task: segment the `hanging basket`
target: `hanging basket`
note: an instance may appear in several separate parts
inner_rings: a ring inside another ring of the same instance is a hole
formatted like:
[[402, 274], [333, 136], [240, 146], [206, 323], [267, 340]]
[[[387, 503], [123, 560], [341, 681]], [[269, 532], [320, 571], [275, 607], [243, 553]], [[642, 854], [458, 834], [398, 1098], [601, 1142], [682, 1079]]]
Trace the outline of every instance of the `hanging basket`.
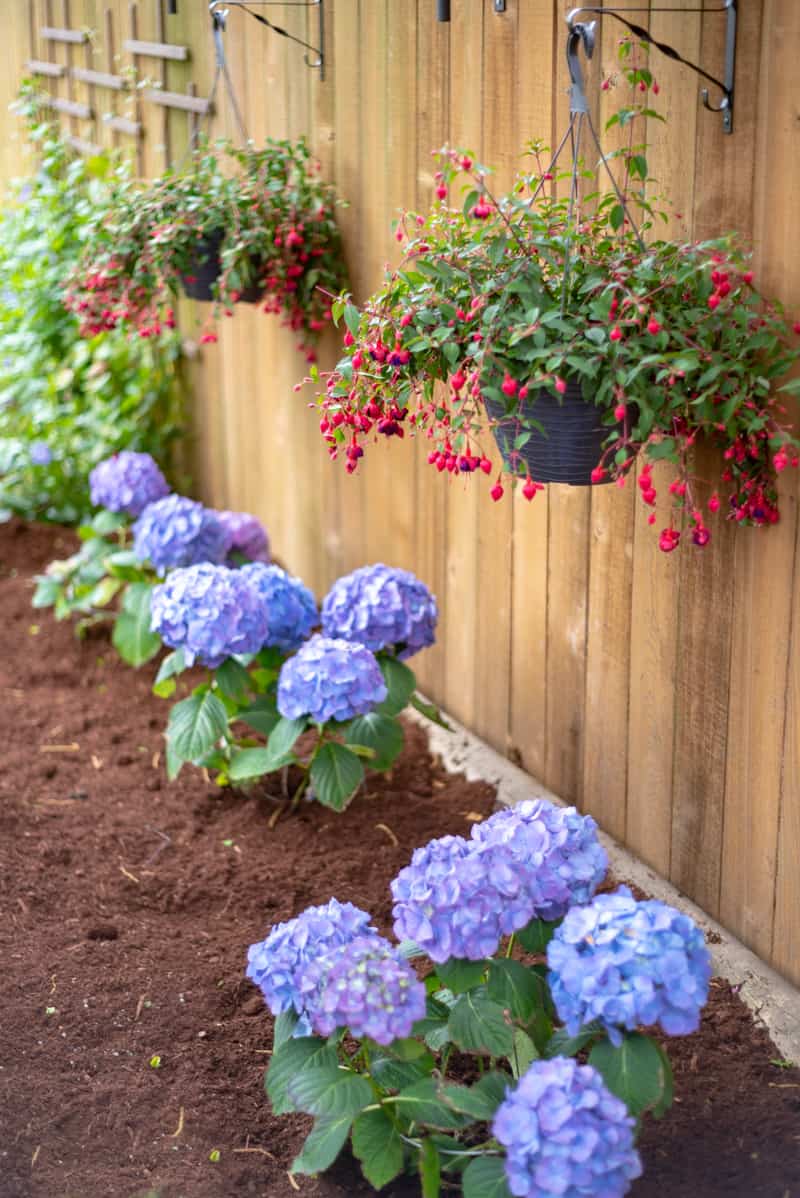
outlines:
[[[221, 229], [209, 234], [198, 240], [192, 260], [184, 273], [181, 274], [181, 282], [184, 292], [188, 298], [204, 302], [212, 302], [216, 298], [213, 291], [214, 286], [222, 272], [221, 250], [225, 235], [225, 231]], [[264, 292], [263, 283], [255, 282], [240, 291], [237, 302], [255, 303], [260, 300]]]
[[[599, 485], [592, 482], [591, 473], [598, 465], [602, 456], [603, 445], [611, 430], [602, 423], [603, 411], [584, 398], [580, 382], [570, 379], [565, 393], [558, 398], [542, 387], [535, 399], [526, 398], [518, 404], [514, 414], [509, 415], [501, 402], [484, 397], [486, 409], [493, 422], [492, 431], [504, 461], [518, 475], [522, 463], [534, 481], [579, 486]], [[514, 441], [521, 432], [530, 432], [529, 439], [518, 451], [514, 451]], [[543, 433], [530, 426], [531, 419], [542, 425]], [[610, 482], [608, 472], [602, 482]]]

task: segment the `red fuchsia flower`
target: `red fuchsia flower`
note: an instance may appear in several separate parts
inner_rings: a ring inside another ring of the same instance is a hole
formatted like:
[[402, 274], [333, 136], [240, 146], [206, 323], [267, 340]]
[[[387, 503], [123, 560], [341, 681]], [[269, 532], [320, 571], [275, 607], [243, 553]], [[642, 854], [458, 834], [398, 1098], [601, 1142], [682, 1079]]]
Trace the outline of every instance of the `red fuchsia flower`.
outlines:
[[491, 460], [484, 456], [481, 459], [479, 465], [482, 472], [488, 475], [491, 472], [492, 466]]
[[519, 384], [517, 382], [511, 375], [506, 372], [502, 385], [502, 390], [505, 395], [510, 398], [513, 398], [517, 396], [519, 388]]
[[624, 403], [619, 403], [614, 409], [614, 417], [617, 422], [620, 422], [624, 420], [626, 415], [626, 407]]
[[205, 332], [200, 339], [201, 344], [217, 343], [218, 337], [216, 333], [210, 332]]
[[648, 323], [647, 327], [647, 331], [652, 335], [657, 335], [661, 330], [661, 326], [657, 320], [653, 317], [651, 317]]
[[554, 383], [555, 390], [560, 394], [566, 393], [567, 389], [567, 383], [563, 378], [556, 376]]
[[798, 321], [793, 324], [793, 329], [794, 333], [800, 335], [800, 321]]
[[714, 492], [708, 501], [708, 510], [715, 514], [720, 508], [720, 500], [718, 495]]
[[471, 158], [465, 155], [466, 156], [461, 157], [459, 165], [463, 171], [467, 172], [471, 170], [473, 163]]
[[622, 332], [619, 326], [615, 325], [612, 329], [609, 335], [611, 341], [618, 342], [622, 337]]
[[696, 546], [703, 547], [708, 544], [711, 538], [710, 532], [705, 526], [700, 526], [693, 529], [692, 534], [692, 540]]
[[353, 345], [355, 341], [355, 339], [352, 333], [348, 328], [344, 335], [343, 342], [346, 347], [349, 347]]
[[667, 528], [662, 531], [659, 538], [659, 548], [666, 553], [672, 552], [678, 546], [680, 539], [680, 532], [672, 528]]
[[453, 391], [457, 393], [463, 388], [466, 382], [466, 378], [462, 371], [460, 370], [453, 375], [451, 377], [450, 381]]
[[751, 285], [753, 281], [754, 275], [752, 271], [747, 271], [742, 276], [744, 283], [748, 285]]
[[544, 490], [544, 484], [535, 482], [529, 474], [522, 488], [522, 493], [527, 501], [531, 501], [535, 496], [538, 490]]
[[492, 206], [484, 200], [480, 200], [475, 204], [471, 210], [471, 216], [476, 219], [485, 220], [492, 214]]
[[777, 473], [781, 473], [788, 465], [788, 458], [785, 449], [781, 448], [773, 457], [773, 465]]
[[446, 185], [440, 184], [436, 189], [436, 195], [439, 200], [445, 200], [448, 194]]
[[606, 469], [602, 466], [597, 466], [592, 470], [590, 475], [592, 483], [598, 483], [602, 482], [606, 475]]
[[648, 525], [653, 526], [656, 522], [657, 517], [655, 512], [651, 512], [647, 518]]
[[707, 302], [709, 309], [715, 310], [719, 305], [720, 301], [720, 297], [717, 293], [713, 293], [709, 297]]
[[408, 327], [412, 322], [413, 316], [409, 313], [405, 313], [402, 317], [400, 321], [400, 326], [404, 328]]
[[491, 497], [494, 502], [498, 502], [504, 495], [504, 489], [499, 478], [498, 479], [494, 486], [490, 492]]

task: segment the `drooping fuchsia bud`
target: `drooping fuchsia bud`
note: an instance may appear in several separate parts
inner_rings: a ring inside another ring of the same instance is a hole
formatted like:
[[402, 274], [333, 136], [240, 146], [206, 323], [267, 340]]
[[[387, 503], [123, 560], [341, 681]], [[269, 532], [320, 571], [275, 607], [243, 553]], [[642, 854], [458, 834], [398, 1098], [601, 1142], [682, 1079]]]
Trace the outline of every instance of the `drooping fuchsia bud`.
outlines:
[[563, 378], [556, 376], [554, 383], [555, 390], [560, 394], [564, 394], [567, 389], [567, 383]]
[[506, 372], [502, 385], [502, 390], [505, 395], [511, 398], [517, 396], [519, 386], [516, 380]]
[[524, 385], [520, 387], [518, 394], [518, 400], [523, 401], [527, 398], [528, 392], [528, 385]]
[[716, 513], [720, 507], [720, 500], [717, 494], [715, 492], [708, 501], [708, 508], [712, 513]]
[[460, 165], [463, 171], [467, 171], [471, 170], [473, 164], [472, 159], [467, 156], [463, 156], [460, 161]]
[[655, 335], [661, 331], [661, 326], [657, 320], [652, 316], [649, 321], [647, 326], [647, 330], [651, 335]]
[[401, 327], [405, 328], [411, 323], [413, 318], [410, 313], [405, 313], [402, 317], [400, 323]]
[[447, 196], [447, 187], [441, 184], [436, 188], [436, 195], [439, 200], [444, 200]]
[[466, 378], [462, 371], [459, 369], [455, 374], [451, 376], [450, 383], [455, 393], [459, 392], [464, 386], [466, 382]]
[[610, 336], [610, 340], [615, 342], [620, 340], [622, 336], [621, 328], [615, 325], [612, 329], [609, 335]]
[[491, 205], [484, 200], [481, 200], [473, 206], [470, 214], [476, 219], [485, 220], [491, 215], [492, 209]]
[[752, 284], [754, 276], [753, 271], [748, 271], [743, 274], [743, 279], [744, 283], [748, 285]]
[[522, 489], [523, 495], [527, 501], [531, 501], [534, 498], [537, 491], [544, 489], [544, 484], [535, 482], [530, 475], [528, 475]]
[[614, 416], [616, 421], [621, 422], [626, 417], [626, 406], [622, 403], [618, 403], [614, 409]]
[[692, 537], [694, 544], [700, 547], [704, 547], [710, 541], [711, 537], [710, 531], [706, 528], [701, 526], [694, 529], [692, 533]]
[[782, 448], [776, 452], [773, 458], [773, 465], [776, 471], [777, 472], [781, 472], [788, 466], [788, 458], [785, 449]]
[[593, 469], [590, 476], [592, 483], [601, 483], [605, 477], [606, 472], [604, 467], [598, 465], [598, 466]]
[[655, 512], [652, 512], [648, 515], [647, 520], [648, 524], [652, 526], [655, 524], [657, 517]]
[[503, 497], [504, 489], [499, 479], [489, 493], [494, 502], [498, 502]]
[[800, 321], [796, 321], [793, 326], [793, 330], [796, 334], [800, 334]]
[[707, 300], [708, 306], [711, 310], [715, 310], [719, 306], [720, 300], [720, 296], [716, 293], [711, 294]]
[[348, 347], [353, 346], [355, 339], [351, 331], [348, 329], [345, 333], [343, 340], [345, 346]]
[[672, 551], [677, 547], [680, 540], [680, 531], [671, 528], [664, 529], [660, 535], [659, 542], [659, 547], [662, 551], [667, 553]]
[[480, 461], [480, 469], [487, 475], [491, 472], [492, 466], [491, 460], [484, 456]]

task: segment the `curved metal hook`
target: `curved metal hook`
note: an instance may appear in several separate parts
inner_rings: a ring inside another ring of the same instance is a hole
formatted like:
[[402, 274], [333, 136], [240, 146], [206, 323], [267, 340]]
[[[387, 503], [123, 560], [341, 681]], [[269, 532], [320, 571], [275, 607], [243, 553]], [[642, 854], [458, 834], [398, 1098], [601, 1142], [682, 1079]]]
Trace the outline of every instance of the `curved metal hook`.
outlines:
[[[589, 111], [584, 86], [584, 79], [578, 51], [582, 47], [587, 59], [591, 59], [594, 51], [596, 39], [596, 22], [574, 24], [570, 23], [569, 33], [567, 41], [567, 61], [571, 82], [571, 94], [570, 109], [571, 113], [585, 113]], [[570, 15], [569, 21], [580, 9], [576, 9]]]

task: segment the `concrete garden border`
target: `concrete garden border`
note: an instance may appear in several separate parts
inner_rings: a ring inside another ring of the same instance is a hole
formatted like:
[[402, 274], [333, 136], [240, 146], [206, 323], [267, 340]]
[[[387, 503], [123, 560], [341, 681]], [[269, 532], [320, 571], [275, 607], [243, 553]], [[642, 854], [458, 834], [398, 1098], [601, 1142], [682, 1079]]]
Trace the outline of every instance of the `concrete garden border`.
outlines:
[[[651, 895], [685, 912], [712, 936], [709, 946], [716, 975], [740, 987], [739, 993], [756, 1018], [763, 1023], [784, 1058], [800, 1064], [800, 991], [773, 970], [724, 928], [711, 918], [667, 881], [602, 832], [601, 840], [608, 853], [611, 868], [620, 881], [631, 881]], [[468, 780], [486, 782], [496, 788], [499, 802], [510, 806], [525, 799], [543, 798], [563, 806], [565, 801], [547, 789], [535, 778], [511, 763], [448, 715], [453, 731], [448, 733], [412, 711], [409, 715], [427, 732], [431, 752], [440, 758], [447, 771], [465, 774]]]

